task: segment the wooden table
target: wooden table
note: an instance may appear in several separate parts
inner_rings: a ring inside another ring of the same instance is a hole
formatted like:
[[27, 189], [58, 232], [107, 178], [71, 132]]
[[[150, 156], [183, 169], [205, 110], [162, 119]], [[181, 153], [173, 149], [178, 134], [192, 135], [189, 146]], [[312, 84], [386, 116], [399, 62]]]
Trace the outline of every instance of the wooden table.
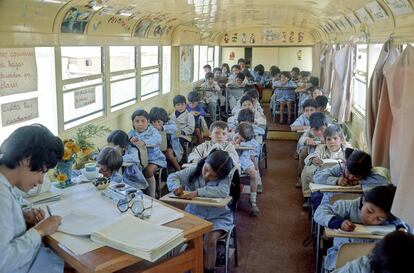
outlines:
[[[202, 206], [217, 207], [224, 207], [228, 205], [231, 202], [232, 198], [231, 196], [224, 198], [209, 198], [197, 197], [193, 199], [189, 199], [179, 198], [175, 197], [173, 193], [169, 193], [169, 194], [163, 196], [160, 200], [164, 202], [171, 203], [189, 204], [193, 204]], [[212, 202], [213, 199], [217, 200], [217, 202]]]
[[342, 186], [328, 185], [311, 183], [310, 182], [309, 187], [312, 193], [313, 192], [319, 191], [322, 192], [338, 192], [345, 193], [362, 193], [363, 191], [361, 185], [355, 186]]
[[364, 234], [357, 233], [357, 234], [350, 232], [346, 233], [340, 232], [338, 232], [333, 229], [326, 227], [325, 228], [325, 235], [329, 238], [339, 237], [344, 238], [350, 238], [369, 239], [380, 239], [384, 238], [385, 235]]
[[[146, 261], [139, 258], [109, 247], [102, 247], [93, 251], [80, 255], [76, 255], [64, 246], [50, 236], [45, 236], [45, 242], [69, 265], [79, 272], [97, 272], [102, 273], [119, 271], [120, 272], [165, 273], [182, 273], [188, 270], [197, 273], [203, 273], [204, 268], [203, 259], [203, 235], [212, 229], [212, 223], [209, 222], [187, 213], [183, 212], [185, 217], [166, 224], [165, 226], [176, 228], [184, 230], [184, 236], [189, 246], [187, 250], [176, 256], [167, 259], [152, 263]], [[177, 210], [179, 210], [167, 204], [162, 204]]]

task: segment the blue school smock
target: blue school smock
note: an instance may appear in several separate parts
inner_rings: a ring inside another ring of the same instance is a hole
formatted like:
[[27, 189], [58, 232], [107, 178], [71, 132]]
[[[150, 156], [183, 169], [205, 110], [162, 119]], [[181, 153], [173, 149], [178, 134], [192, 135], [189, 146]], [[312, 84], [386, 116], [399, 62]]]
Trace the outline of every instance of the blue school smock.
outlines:
[[123, 162], [128, 163], [133, 163], [130, 166], [124, 167], [122, 177], [123, 175], [123, 182], [138, 189], [145, 189], [149, 186], [142, 172], [139, 156], [138, 149], [129, 145], [123, 156]]
[[64, 261], [51, 250], [42, 246], [42, 242], [39, 232], [33, 228], [27, 229], [19, 198], [14, 191], [12, 186], [5, 176], [0, 173], [0, 254], [0, 273], [7, 273], [11, 272], [16, 273], [38, 273], [42, 272], [59, 273], [64, 273]]
[[[275, 88], [276, 96], [276, 101], [279, 102], [283, 102], [294, 101], [296, 100], [295, 95], [295, 93], [296, 83], [290, 80], [284, 85], [282, 85], [280, 81], [273, 82], [273, 88]], [[293, 87], [290, 89], [280, 89], [281, 87], [285, 88], [286, 87]]]
[[166, 168], [167, 164], [165, 155], [161, 152], [160, 147], [162, 140], [161, 136], [157, 130], [152, 125], [148, 125], [147, 129], [145, 131], [140, 133], [135, 130], [131, 130], [128, 134], [129, 138], [134, 137], [143, 142], [147, 145], [155, 145], [155, 147], [147, 147], [148, 157], [148, 163], [153, 164]]
[[[224, 198], [229, 196], [230, 190], [230, 182], [228, 177], [220, 180], [206, 182], [202, 176], [197, 177], [193, 183], [189, 183], [190, 176], [196, 169], [196, 167], [192, 167], [170, 174], [167, 180], [167, 185], [170, 192], [172, 192], [180, 186], [182, 186], [185, 191], [197, 191], [199, 197], [220, 198]], [[188, 212], [203, 219], [213, 223], [213, 230], [224, 230], [225, 232], [229, 232], [233, 224], [233, 216], [231, 211], [227, 206], [220, 208], [188, 204], [185, 209]]]
[[239, 157], [240, 163], [241, 170], [244, 171], [250, 168], [254, 168], [254, 164], [251, 158], [251, 156], [257, 157], [258, 159], [260, 152], [260, 144], [254, 139], [253, 139], [249, 141], [241, 142], [240, 145], [242, 147], [254, 147], [254, 150], [238, 150]]
[[192, 112], [197, 112], [201, 113], [197, 116], [194, 116], [196, 128], [200, 128], [200, 116], [201, 116], [205, 117], [207, 113], [206, 112], [202, 106], [201, 104], [197, 105], [195, 108], [191, 108], [191, 106], [187, 104], [186, 109], [186, 110], [192, 114]]
[[305, 113], [301, 114], [290, 126], [291, 128], [297, 126], [310, 126], [310, 122], [308, 117], [307, 117]]
[[184, 152], [179, 140], [177, 136], [177, 127], [176, 122], [170, 119], [163, 126], [165, 133], [170, 136], [170, 143], [175, 155], [178, 162], [181, 161]]
[[347, 263], [338, 269], [337, 269], [331, 273], [372, 273], [371, 268], [370, 261], [369, 257], [365, 255]]

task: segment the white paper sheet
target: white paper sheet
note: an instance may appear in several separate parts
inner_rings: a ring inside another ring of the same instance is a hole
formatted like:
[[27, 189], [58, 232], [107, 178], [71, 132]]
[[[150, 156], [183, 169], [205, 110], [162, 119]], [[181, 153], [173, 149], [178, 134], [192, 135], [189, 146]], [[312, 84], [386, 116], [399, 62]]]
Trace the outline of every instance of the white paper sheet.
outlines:
[[94, 232], [99, 230], [115, 221], [114, 219], [107, 218], [97, 215], [88, 214], [78, 211], [72, 211], [67, 214], [62, 216], [62, 222], [58, 229], [60, 231], [68, 234], [81, 236], [85, 236], [89, 235]]
[[57, 232], [50, 236], [53, 238], [63, 245], [76, 255], [81, 255], [99, 248], [103, 246], [104, 245], [94, 242], [90, 240], [89, 236], [75, 236], [67, 234], [61, 232]]

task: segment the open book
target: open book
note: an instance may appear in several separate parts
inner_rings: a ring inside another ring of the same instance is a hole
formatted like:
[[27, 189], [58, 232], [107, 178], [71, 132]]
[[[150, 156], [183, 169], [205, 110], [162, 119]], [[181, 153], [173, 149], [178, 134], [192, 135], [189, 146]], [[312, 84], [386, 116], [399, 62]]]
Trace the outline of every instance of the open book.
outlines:
[[359, 224], [355, 224], [356, 227], [355, 227], [354, 231], [350, 232], [344, 231], [340, 229], [339, 229], [335, 231], [339, 233], [350, 234], [359, 234], [363, 235], [367, 234], [378, 235], [385, 235], [394, 231], [395, 231], [396, 227], [393, 225], [382, 225], [368, 226]]
[[92, 241], [111, 247], [146, 260], [153, 262], [161, 257], [177, 246], [184, 242], [183, 230], [151, 224], [131, 215], [125, 215], [115, 222], [107, 226], [102, 229], [91, 234]]

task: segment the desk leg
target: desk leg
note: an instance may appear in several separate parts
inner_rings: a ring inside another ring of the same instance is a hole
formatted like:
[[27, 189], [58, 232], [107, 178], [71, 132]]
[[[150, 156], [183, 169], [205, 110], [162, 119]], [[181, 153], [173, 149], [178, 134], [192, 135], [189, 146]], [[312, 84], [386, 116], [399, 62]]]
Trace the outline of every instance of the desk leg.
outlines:
[[195, 254], [194, 265], [194, 269], [193, 273], [202, 273], [204, 272], [203, 253], [204, 252], [203, 245], [203, 236], [200, 236], [194, 239], [193, 238], [194, 256]]

